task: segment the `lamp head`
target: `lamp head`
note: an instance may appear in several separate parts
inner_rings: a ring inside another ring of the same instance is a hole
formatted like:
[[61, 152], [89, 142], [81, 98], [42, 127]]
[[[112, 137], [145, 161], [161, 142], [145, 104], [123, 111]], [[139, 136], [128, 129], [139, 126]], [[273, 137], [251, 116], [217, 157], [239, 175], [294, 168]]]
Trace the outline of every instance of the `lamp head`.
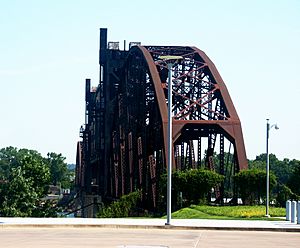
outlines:
[[166, 62], [167, 63], [174, 63], [179, 60], [183, 59], [183, 58], [182, 56], [172, 55], [161, 55], [163, 56], [159, 56], [158, 58]]
[[277, 124], [275, 124], [274, 127], [277, 131], [279, 128]]

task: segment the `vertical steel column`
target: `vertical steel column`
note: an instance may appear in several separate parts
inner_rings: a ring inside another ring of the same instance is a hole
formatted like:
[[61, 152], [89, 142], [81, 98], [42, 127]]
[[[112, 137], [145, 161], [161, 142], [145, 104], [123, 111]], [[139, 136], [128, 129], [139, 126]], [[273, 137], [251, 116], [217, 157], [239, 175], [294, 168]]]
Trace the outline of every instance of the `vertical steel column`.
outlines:
[[201, 168], [202, 156], [201, 151], [202, 153], [201, 148], [201, 137], [198, 137], [198, 160], [197, 165], [198, 169]]
[[185, 166], [184, 151], [184, 143], [182, 140], [180, 147], [181, 145], [181, 170], [184, 170], [186, 167]]
[[[220, 168], [220, 174], [224, 176], [225, 176], [224, 169], [224, 135], [222, 134], [220, 134], [220, 151], [219, 158], [220, 166], [219, 164]], [[222, 206], [224, 202], [224, 200], [223, 202], [224, 194], [224, 183], [225, 182], [221, 183], [220, 190], [220, 199]]]
[[100, 28], [100, 37], [99, 60], [99, 75], [100, 83], [99, 81], [100, 92], [100, 96], [99, 117], [99, 128], [98, 126], [99, 133], [99, 137], [97, 137], [99, 144], [99, 158], [99, 162], [100, 168], [97, 169], [99, 173], [98, 176], [99, 176], [98, 181], [100, 194], [104, 195], [106, 192], [108, 184], [111, 179], [107, 176], [108, 172], [108, 168], [106, 162], [108, 161], [107, 156], [109, 156], [106, 151], [107, 147], [106, 146], [106, 142], [105, 138], [107, 130], [106, 125], [106, 115], [107, 97], [106, 93], [109, 86], [107, 82], [108, 79], [107, 74], [107, 28]]
[[132, 137], [132, 133], [131, 131], [128, 135], [128, 147], [129, 159], [128, 157], [129, 161], [128, 160], [129, 164], [129, 181], [130, 187], [129, 185], [130, 192], [133, 192], [133, 150]]

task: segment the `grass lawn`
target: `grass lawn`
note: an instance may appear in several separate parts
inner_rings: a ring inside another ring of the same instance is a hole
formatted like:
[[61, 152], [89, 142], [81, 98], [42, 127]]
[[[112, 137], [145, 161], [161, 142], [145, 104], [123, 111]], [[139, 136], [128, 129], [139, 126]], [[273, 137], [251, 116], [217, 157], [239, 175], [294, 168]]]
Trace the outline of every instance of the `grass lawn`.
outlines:
[[172, 218], [179, 219], [229, 219], [266, 220], [278, 220], [278, 217], [282, 217], [285, 216], [285, 208], [280, 208], [270, 207], [269, 211], [272, 218], [265, 218], [265, 206], [216, 206], [194, 205], [189, 206], [191, 207], [184, 208], [172, 213]]

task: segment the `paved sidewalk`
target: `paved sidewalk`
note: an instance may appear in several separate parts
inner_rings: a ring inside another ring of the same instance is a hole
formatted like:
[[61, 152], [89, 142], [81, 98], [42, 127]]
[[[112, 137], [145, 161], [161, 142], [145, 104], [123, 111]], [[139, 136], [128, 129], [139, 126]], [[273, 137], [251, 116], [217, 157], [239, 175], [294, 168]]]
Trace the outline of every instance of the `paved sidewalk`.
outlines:
[[269, 221], [247, 220], [222, 220], [200, 219], [171, 219], [171, 226], [165, 226], [166, 219], [143, 219], [121, 218], [47, 218], [14, 218], [0, 217], [0, 228], [11, 227], [98, 227], [121, 228], [140, 228], [147, 229], [151, 228], [162, 229], [187, 229], [226, 230], [234, 230], [257, 231], [269, 231], [292, 232], [300, 232], [300, 224], [292, 223], [284, 220], [280, 221]]

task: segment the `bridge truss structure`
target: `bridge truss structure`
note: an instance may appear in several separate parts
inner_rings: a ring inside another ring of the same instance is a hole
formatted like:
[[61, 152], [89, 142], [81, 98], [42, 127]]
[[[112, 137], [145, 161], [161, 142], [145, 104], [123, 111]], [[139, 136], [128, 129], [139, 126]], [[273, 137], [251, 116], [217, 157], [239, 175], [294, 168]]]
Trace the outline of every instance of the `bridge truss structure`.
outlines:
[[[225, 84], [213, 63], [204, 52], [195, 47], [183, 46], [143, 46], [135, 42], [129, 44], [130, 50], [120, 50], [117, 42], [107, 42], [107, 29], [100, 29], [100, 52], [99, 56], [100, 72], [100, 84], [96, 87], [91, 87], [90, 79], [86, 79], [86, 114], [85, 123], [80, 130], [80, 135], [82, 139], [77, 146], [76, 186], [81, 197], [81, 205], [92, 205], [97, 197], [101, 201], [116, 199], [123, 195], [139, 189], [143, 189], [143, 200], [146, 207], [153, 209], [157, 208], [159, 180], [162, 174], [166, 173], [168, 148], [167, 141], [168, 104], [172, 104], [173, 146], [173, 170], [204, 168], [215, 170], [219, 173], [225, 175], [225, 183], [231, 184], [232, 175], [243, 169], [247, 169], [247, 161], [240, 120]], [[173, 96], [172, 103], [168, 103], [168, 68], [166, 62], [159, 58], [168, 55], [183, 57], [172, 65], [172, 90]], [[216, 199], [224, 199], [224, 184], [215, 189]], [[217, 155], [217, 163], [212, 159]]]

